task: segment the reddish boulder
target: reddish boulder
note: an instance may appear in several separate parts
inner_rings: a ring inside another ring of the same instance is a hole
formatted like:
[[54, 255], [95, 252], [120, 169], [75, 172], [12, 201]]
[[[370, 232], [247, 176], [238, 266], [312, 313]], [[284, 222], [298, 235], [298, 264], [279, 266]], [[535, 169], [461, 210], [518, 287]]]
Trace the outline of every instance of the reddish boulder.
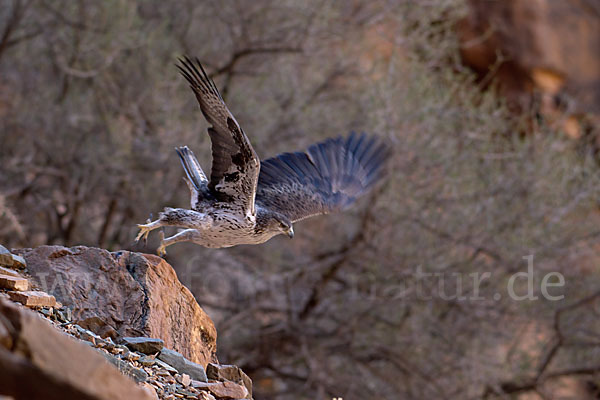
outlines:
[[216, 332], [213, 322], [198, 304], [189, 290], [180, 283], [173, 268], [160, 257], [126, 251], [111, 253], [105, 250], [81, 246], [70, 248], [59, 246], [42, 246], [20, 251], [27, 262], [27, 271], [42, 290], [55, 296], [62, 304], [72, 308], [74, 322], [104, 337], [131, 336], [143, 336], [163, 339], [165, 347], [176, 350], [192, 361], [205, 366], [210, 362], [216, 362]]

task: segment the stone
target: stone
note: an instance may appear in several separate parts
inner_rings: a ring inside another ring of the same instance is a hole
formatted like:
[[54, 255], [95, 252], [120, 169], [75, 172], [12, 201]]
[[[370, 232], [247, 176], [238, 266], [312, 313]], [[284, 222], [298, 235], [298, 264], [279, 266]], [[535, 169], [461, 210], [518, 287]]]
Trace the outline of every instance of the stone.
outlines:
[[144, 370], [137, 368], [122, 360], [116, 357], [111, 354], [99, 351], [99, 353], [103, 355], [105, 359], [115, 366], [123, 374], [131, 378], [136, 382], [140, 383], [145, 382], [148, 378], [148, 374]]
[[168, 373], [166, 374], [177, 374], [178, 372], [177, 370], [168, 364], [164, 362], [159, 359], [155, 359], [155, 364], [159, 367], [163, 369]]
[[13, 260], [11, 252], [7, 249], [4, 246], [0, 245], [0, 265], [8, 266], [12, 266], [13, 262]]
[[185, 374], [179, 375], [181, 376], [176, 377], [177, 381], [186, 387], [190, 385], [191, 383], [191, 377], [187, 374], [183, 373]]
[[206, 382], [207, 380], [206, 374], [203, 366], [195, 363], [186, 359], [182, 354], [170, 349], [164, 348], [158, 356], [159, 359], [177, 370], [180, 374], [187, 374], [194, 380]]
[[116, 347], [116, 346], [110, 337], [106, 337], [108, 338], [104, 338], [104, 347], [107, 351], [112, 352]]
[[37, 311], [41, 312], [40, 313], [49, 318], [53, 317], [54, 309], [53, 307], [43, 307]]
[[142, 366], [149, 367], [155, 364], [156, 362], [154, 356], [150, 355], [146, 355], [146, 356], [141, 357], [138, 361]]
[[197, 399], [198, 393], [198, 391], [194, 389], [194, 391], [189, 390], [185, 389], [177, 388], [177, 393], [179, 393], [184, 396], [188, 396], [186, 397], [189, 398]]
[[203, 366], [210, 362], [216, 362], [216, 330], [212, 321], [199, 305], [189, 290], [179, 281], [173, 268], [160, 257], [125, 251], [111, 253], [105, 250], [80, 246], [69, 248], [58, 246], [41, 246], [34, 249], [25, 249], [20, 252], [27, 263], [27, 270], [35, 283], [45, 291], [53, 295], [64, 305], [72, 309], [73, 322], [94, 332], [102, 337], [135, 337], [142, 336], [162, 339], [165, 346], [181, 352], [186, 358]]
[[160, 370], [156, 372], [157, 377], [158, 376], [165, 377], [171, 376], [171, 373], [166, 370]]
[[130, 349], [145, 354], [155, 354], [161, 351], [165, 343], [160, 339], [143, 337], [122, 337], [122, 343]]
[[147, 382], [146, 382], [140, 386], [153, 398], [151, 399], [159, 400], [159, 398], [155, 388], [150, 384]]
[[0, 266], [0, 274], [5, 275], [17, 277], [22, 277], [18, 272], [12, 269]]
[[200, 393], [198, 396], [198, 400], [216, 400], [215, 398], [212, 394], [202, 391], [204, 392], [200, 392]]
[[8, 292], [9, 298], [13, 301], [18, 302], [28, 307], [54, 307], [56, 304], [56, 300], [54, 296], [48, 294], [43, 292], [31, 291], [25, 291], [23, 292]]
[[12, 254], [13, 263], [12, 266], [13, 268], [24, 269], [27, 267], [26, 262], [24, 258], [18, 255]]
[[120, 345], [116, 345], [116, 348], [121, 349], [120, 354], [125, 354], [129, 352], [129, 350], [126, 346], [122, 345], [118, 344]]
[[13, 340], [13, 346], [9, 349], [0, 346], [0, 387], [3, 393], [18, 399], [46, 399], [50, 400], [69, 399], [94, 400], [152, 400], [151, 396], [111, 365], [95, 350], [53, 327], [49, 322], [38, 314], [0, 297], [0, 325], [10, 324], [9, 332]]
[[206, 368], [207, 379], [222, 381], [231, 381], [239, 384], [243, 384], [248, 391], [247, 399], [252, 399], [252, 380], [238, 367], [234, 365], [221, 365], [209, 363]]
[[13, 254], [7, 249], [4, 246], [0, 245], [0, 265], [12, 267], [17, 268], [26, 268], [26, 262], [23, 257]]
[[124, 354], [123, 353], [123, 358], [127, 360], [128, 361], [136, 361], [140, 359], [141, 357], [141, 355], [135, 352], [129, 351]]
[[209, 389], [214, 396], [221, 398], [242, 399], [247, 398], [248, 394], [248, 390], [242, 385], [236, 383], [230, 382], [219, 382], [213, 386]]
[[97, 341], [101, 341], [102, 339], [97, 335], [95, 333], [81, 327], [77, 325], [75, 325], [75, 327], [77, 331], [78, 337], [82, 340], [88, 341], [94, 344], [95, 345]]
[[193, 380], [192, 383], [192, 387], [202, 390], [207, 390], [211, 392], [215, 397], [222, 399], [243, 399], [247, 397], [248, 393], [247, 389], [242, 385], [236, 383], [230, 382], [201, 382]]
[[164, 390], [164, 384], [162, 383], [158, 380], [154, 380], [155, 378], [154, 376], [153, 379], [151, 382], [152, 385], [162, 390]]
[[85, 328], [96, 333], [101, 337], [105, 338], [109, 337], [116, 340], [119, 336], [119, 333], [101, 317], [97, 316], [91, 316], [84, 319], [77, 319], [76, 321], [80, 326]]
[[71, 320], [71, 314], [70, 309], [64, 307], [61, 309], [54, 308], [53, 314], [57, 321], [62, 322], [70, 322]]
[[23, 291], [27, 291], [29, 288], [29, 283], [27, 279], [13, 276], [5, 275], [0, 274], [0, 288], [12, 290]]

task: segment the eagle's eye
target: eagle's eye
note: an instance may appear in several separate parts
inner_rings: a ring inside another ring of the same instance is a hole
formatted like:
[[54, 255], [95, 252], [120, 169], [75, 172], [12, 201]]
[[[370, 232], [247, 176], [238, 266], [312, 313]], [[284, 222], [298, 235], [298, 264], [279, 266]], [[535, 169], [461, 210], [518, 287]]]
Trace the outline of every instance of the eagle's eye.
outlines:
[[285, 229], [287, 228], [287, 226], [284, 222], [280, 222], [280, 228]]

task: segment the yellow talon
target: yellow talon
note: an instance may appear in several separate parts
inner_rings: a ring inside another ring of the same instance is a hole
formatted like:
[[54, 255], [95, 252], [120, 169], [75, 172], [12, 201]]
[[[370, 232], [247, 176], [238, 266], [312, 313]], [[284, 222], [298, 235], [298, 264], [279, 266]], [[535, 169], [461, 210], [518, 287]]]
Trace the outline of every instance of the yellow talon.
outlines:
[[139, 242], [140, 239], [143, 239], [145, 241], [146, 241], [151, 230], [149, 226], [147, 226], [149, 225], [139, 224], [137, 225], [140, 230], [135, 240], [137, 242]]

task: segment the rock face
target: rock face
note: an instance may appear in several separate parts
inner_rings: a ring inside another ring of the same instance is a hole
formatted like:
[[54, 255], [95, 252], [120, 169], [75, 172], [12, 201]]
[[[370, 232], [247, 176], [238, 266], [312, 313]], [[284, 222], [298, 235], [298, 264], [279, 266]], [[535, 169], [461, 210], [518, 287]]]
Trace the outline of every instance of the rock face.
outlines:
[[[531, 103], [531, 93], [538, 92], [542, 93], [541, 103], [542, 111], [549, 112], [561, 101], [569, 103], [569, 112], [576, 116], [590, 114], [596, 118], [600, 116], [600, 2], [585, 0], [519, 0], [505, 1], [469, 0], [469, 14], [459, 28], [462, 44], [462, 54], [464, 62], [483, 75], [487, 74], [492, 66], [498, 61], [498, 54], [502, 54], [503, 60], [497, 71], [497, 76], [505, 92], [519, 107]], [[582, 133], [573, 125], [572, 135]]]
[[59, 246], [43, 246], [20, 251], [27, 264], [27, 270], [36, 284], [45, 292], [55, 296], [60, 303], [71, 308], [73, 312], [73, 322], [103, 337], [142, 336], [162, 339], [165, 346], [181, 353], [188, 359], [203, 366], [216, 361], [216, 332], [213, 322], [200, 307], [189, 290], [180, 283], [172, 267], [160, 257], [125, 251], [113, 253], [100, 249], [80, 246], [71, 248]]
[[71, 338], [55, 329], [48, 323], [31, 311], [0, 297], [0, 392], [21, 399], [63, 399], [100, 400], [133, 399], [148, 400], [152, 399], [148, 392], [138, 386], [105, 361], [102, 356], [90, 347]]

